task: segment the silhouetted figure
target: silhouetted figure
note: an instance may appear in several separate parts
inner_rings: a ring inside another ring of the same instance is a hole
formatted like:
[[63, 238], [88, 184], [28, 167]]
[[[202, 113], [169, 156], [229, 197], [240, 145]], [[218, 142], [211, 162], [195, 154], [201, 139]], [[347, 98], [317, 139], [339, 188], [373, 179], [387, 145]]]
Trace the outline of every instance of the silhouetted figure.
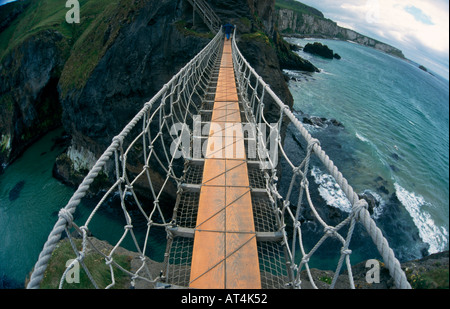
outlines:
[[234, 30], [235, 26], [229, 23], [228, 23], [224, 25], [223, 28], [224, 29], [227, 40], [229, 40], [232, 32]]

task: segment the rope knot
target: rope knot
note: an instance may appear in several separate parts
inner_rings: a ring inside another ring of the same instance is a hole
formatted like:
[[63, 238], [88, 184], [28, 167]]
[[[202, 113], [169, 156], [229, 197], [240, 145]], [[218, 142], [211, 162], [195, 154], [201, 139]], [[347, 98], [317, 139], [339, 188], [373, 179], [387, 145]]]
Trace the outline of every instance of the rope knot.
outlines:
[[302, 179], [301, 184], [302, 187], [305, 188], [309, 187], [309, 182], [307, 178], [306, 177]]
[[67, 223], [68, 227], [71, 227], [73, 222], [73, 215], [67, 209], [63, 208], [59, 211], [58, 216], [59, 218], [64, 219]]
[[341, 254], [346, 255], [350, 255], [352, 254], [352, 250], [348, 249], [341, 249]]
[[363, 209], [368, 210], [368, 204], [366, 200], [362, 199], [360, 199], [354, 204], [353, 209], [353, 213], [356, 219], [359, 220], [361, 217], [361, 212]]
[[301, 168], [299, 165], [298, 167], [294, 167], [293, 169], [293, 173], [297, 175], [301, 175], [303, 174], [301, 170]]
[[116, 142], [120, 145], [118, 146], [121, 147], [123, 143], [124, 137], [119, 135], [117, 136], [115, 136], [112, 141], [114, 142], [112, 143]]
[[334, 227], [330, 226], [328, 226], [324, 228], [325, 233], [330, 236], [334, 236], [336, 232]]
[[320, 146], [321, 144], [319, 140], [315, 138], [311, 138], [308, 142], [308, 146], [307, 147], [308, 151], [311, 151], [315, 145], [316, 145]]

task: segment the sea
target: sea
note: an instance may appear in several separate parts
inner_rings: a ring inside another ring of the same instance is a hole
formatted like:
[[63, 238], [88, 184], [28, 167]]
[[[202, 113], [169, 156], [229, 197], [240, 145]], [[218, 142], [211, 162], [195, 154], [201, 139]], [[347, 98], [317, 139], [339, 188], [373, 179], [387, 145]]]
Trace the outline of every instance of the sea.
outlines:
[[[449, 81], [437, 75], [420, 70], [416, 63], [403, 60], [368, 47], [349, 42], [334, 40], [286, 38], [290, 43], [303, 47], [309, 43], [320, 42], [340, 55], [341, 59], [327, 59], [297, 50], [300, 56], [310, 61], [320, 69], [320, 73], [307, 73], [285, 70], [289, 80], [289, 87], [294, 98], [294, 111], [302, 120], [304, 116], [337, 120], [343, 126], [304, 124], [313, 137], [318, 138], [322, 146], [357, 193], [370, 193], [377, 201], [377, 206], [372, 216], [385, 235], [398, 258], [402, 261], [419, 258], [424, 255], [448, 250], [449, 232]], [[311, 174], [322, 198], [331, 206], [348, 213], [352, 206], [323, 165], [317, 164], [311, 168]]]
[[[370, 192], [377, 201], [377, 206], [372, 215], [399, 259], [403, 261], [419, 258], [425, 255], [448, 250], [449, 209], [449, 84], [447, 80], [420, 70], [416, 65], [369, 48], [348, 42], [329, 40], [315, 40], [327, 45], [343, 58], [330, 60], [298, 51], [299, 55], [315, 64], [321, 72], [308, 74], [295, 71], [284, 71], [289, 78], [289, 87], [294, 99], [294, 112], [301, 120], [305, 115], [337, 120], [342, 126], [304, 124], [311, 134], [319, 139], [323, 148], [358, 194]], [[7, 167], [0, 176], [0, 288], [23, 288], [25, 280], [29, 275], [50, 232], [57, 219], [59, 210], [66, 205], [74, 190], [53, 178], [52, 169], [56, 158], [64, 149], [54, 141], [65, 132], [60, 128], [49, 133], [33, 145], [19, 158]], [[310, 176], [317, 188], [317, 193], [328, 206], [345, 214], [350, 211], [350, 206], [343, 193], [324, 167], [316, 161], [311, 161]], [[112, 201], [97, 216], [91, 227], [95, 235], [115, 244], [122, 234], [124, 225], [117, 202]], [[351, 245], [353, 262], [375, 257], [370, 239], [354, 237]], [[157, 231], [151, 242], [149, 257], [159, 260], [165, 249], [164, 230]], [[95, 205], [95, 201], [88, 200], [79, 205], [74, 221], [82, 225]], [[326, 245], [320, 261], [310, 266], [333, 270], [330, 264], [335, 263], [335, 259], [328, 260]], [[299, 152], [296, 143], [286, 144], [286, 151], [294, 155]], [[312, 40], [288, 38], [289, 42], [303, 46]], [[305, 234], [317, 228], [305, 223]], [[358, 229], [357, 233], [365, 234]]]

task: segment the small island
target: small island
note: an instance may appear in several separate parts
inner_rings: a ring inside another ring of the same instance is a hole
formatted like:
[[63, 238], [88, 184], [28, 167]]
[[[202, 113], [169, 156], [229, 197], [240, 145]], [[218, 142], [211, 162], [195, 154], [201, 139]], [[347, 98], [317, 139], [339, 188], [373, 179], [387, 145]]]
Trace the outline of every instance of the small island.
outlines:
[[333, 59], [333, 58], [337, 59], [341, 59], [341, 56], [338, 54], [333, 52], [333, 50], [328, 47], [328, 46], [318, 42], [312, 43], [314, 44], [309, 43], [304, 47], [303, 51], [309, 53], [321, 56], [322, 57], [329, 59]]

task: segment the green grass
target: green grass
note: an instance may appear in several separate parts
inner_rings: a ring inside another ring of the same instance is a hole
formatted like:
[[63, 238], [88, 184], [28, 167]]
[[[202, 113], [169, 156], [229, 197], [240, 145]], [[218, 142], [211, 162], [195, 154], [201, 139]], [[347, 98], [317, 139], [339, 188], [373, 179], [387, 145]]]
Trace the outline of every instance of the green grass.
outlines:
[[[41, 289], [58, 289], [61, 278], [66, 268], [66, 261], [77, 258], [68, 239], [66, 239], [59, 242], [52, 255], [40, 286]], [[105, 288], [112, 282], [110, 268], [106, 265], [104, 257], [98, 253], [93, 251], [85, 255], [84, 262], [99, 288]], [[68, 283], [64, 280], [63, 289], [91, 289], [95, 287], [91, 282], [82, 266], [80, 264], [80, 282]], [[120, 289], [129, 288], [130, 277], [112, 264], [113, 268], [116, 285], [112, 288]], [[130, 269], [131, 257], [122, 255], [114, 255], [114, 261], [125, 269]], [[77, 250], [81, 250], [81, 240], [77, 238], [76, 242]]]
[[[65, 15], [68, 10], [65, 6], [65, 0], [27, 0], [23, 2], [30, 3], [26, 8], [9, 26], [6, 30], [0, 33], [0, 59], [1, 59], [14, 48], [30, 37], [44, 30], [54, 30], [58, 31], [66, 37], [71, 37], [71, 31], [70, 27], [65, 21]], [[11, 8], [18, 7], [23, 4], [16, 2], [10, 4]]]
[[[80, 6], [80, 24], [67, 24], [65, 17], [69, 9], [65, 7], [66, 0], [24, 0], [28, 5], [25, 9], [5, 30], [0, 33], [0, 61], [8, 54], [32, 36], [45, 35], [46, 30], [57, 31], [63, 35], [64, 39], [60, 44], [61, 51], [67, 61], [61, 77], [61, 86], [63, 94], [74, 87], [81, 88], [84, 84], [101, 58], [114, 40], [122, 26], [131, 22], [138, 7], [144, 5], [145, 1], [125, 0], [79, 0]], [[22, 5], [22, 2], [14, 2], [1, 9], [0, 17], [6, 15], [13, 9]], [[104, 36], [108, 30], [110, 36]]]
[[420, 273], [414, 272], [409, 274], [407, 272], [408, 279], [413, 289], [449, 289], [449, 269], [442, 268], [444, 269], [435, 269], [428, 271]]
[[250, 33], [241, 35], [241, 39], [243, 40], [254, 41], [259, 41], [269, 45], [272, 43], [268, 36], [263, 32], [261, 31], [257, 31]]

